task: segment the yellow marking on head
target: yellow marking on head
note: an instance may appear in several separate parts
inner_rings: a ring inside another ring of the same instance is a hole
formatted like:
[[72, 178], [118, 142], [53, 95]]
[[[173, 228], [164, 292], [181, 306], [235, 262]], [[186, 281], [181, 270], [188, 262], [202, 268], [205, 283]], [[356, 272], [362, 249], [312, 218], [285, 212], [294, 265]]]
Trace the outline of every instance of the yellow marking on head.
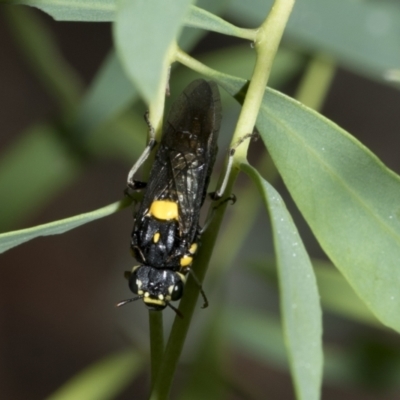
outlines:
[[146, 297], [142, 300], [147, 304], [153, 304], [165, 306], [166, 304], [165, 300], [161, 300], [152, 298], [150, 297]]
[[163, 220], [171, 220], [175, 219], [178, 220], [178, 204], [175, 202], [167, 200], [155, 200], [151, 205], [149, 211], [147, 215], [153, 216], [158, 219]]
[[198, 247], [197, 243], [193, 243], [190, 247], [189, 249], [189, 253], [194, 254], [195, 254], [198, 248]]
[[158, 299], [160, 300], [164, 300], [164, 295], [160, 294], [159, 293]]
[[160, 237], [160, 233], [158, 232], [156, 232], [153, 237], [153, 242], [156, 243], [159, 241]]
[[143, 293], [143, 290], [138, 290], [138, 295], [143, 295], [144, 291]]
[[184, 256], [180, 259], [180, 263], [181, 267], [185, 267], [191, 264], [193, 260], [193, 257], [191, 257], [186, 255]]

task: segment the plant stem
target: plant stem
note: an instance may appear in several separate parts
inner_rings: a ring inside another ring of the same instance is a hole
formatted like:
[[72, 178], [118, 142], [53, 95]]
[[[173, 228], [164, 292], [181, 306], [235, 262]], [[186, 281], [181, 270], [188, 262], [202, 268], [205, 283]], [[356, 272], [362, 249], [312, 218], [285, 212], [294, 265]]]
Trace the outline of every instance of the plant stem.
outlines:
[[[285, 27], [294, 4], [294, 0], [276, 0], [268, 16], [258, 30], [255, 42], [255, 47], [257, 54], [257, 58], [254, 70], [238, 121], [233, 137], [232, 142], [234, 144], [243, 136], [253, 131], [271, 70], [274, 59]], [[239, 160], [245, 160], [248, 148], [249, 142], [247, 141], [237, 148], [235, 155], [235, 159], [236, 169]]]
[[151, 364], [151, 388], [154, 385], [160, 364], [163, 357], [164, 349], [163, 326], [163, 313], [156, 311], [149, 311], [150, 342]]
[[333, 61], [330, 57], [322, 55], [316, 55], [310, 62], [297, 91], [295, 98], [302, 103], [315, 110], [320, 110], [325, 99], [332, 81], [336, 69]]

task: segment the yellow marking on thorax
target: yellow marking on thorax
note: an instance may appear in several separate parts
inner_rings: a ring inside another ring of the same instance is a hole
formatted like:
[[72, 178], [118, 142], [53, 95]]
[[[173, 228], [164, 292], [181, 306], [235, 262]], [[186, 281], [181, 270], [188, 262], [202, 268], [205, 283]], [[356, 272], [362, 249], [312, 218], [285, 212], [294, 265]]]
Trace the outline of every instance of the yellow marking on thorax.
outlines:
[[161, 220], [171, 220], [175, 219], [178, 220], [178, 204], [175, 202], [167, 200], [155, 200], [151, 205], [148, 214], [149, 215]]
[[160, 233], [158, 232], [156, 232], [153, 237], [153, 242], [156, 243], [159, 241], [160, 237]]

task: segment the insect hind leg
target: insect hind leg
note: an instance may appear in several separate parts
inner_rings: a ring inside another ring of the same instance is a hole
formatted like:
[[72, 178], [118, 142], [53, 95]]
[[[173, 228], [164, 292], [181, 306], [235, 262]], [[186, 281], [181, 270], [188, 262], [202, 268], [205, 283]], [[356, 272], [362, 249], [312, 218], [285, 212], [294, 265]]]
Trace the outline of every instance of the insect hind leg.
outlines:
[[148, 126], [149, 130], [149, 135], [150, 139], [146, 147], [140, 156], [131, 169], [128, 174], [127, 181], [127, 187], [125, 190], [125, 194], [129, 196], [130, 192], [142, 189], [146, 186], [146, 182], [138, 181], [133, 179], [137, 171], [145, 161], [153, 150], [157, 143], [155, 139], [155, 131], [149, 120], [149, 112], [147, 111], [144, 116], [144, 118]]
[[[236, 195], [232, 193], [231, 195], [224, 199], [215, 206], [212, 209], [211, 213], [207, 218], [202, 228], [199, 228], [198, 232], [200, 235], [203, 234], [210, 224], [214, 216], [217, 209], [224, 204], [230, 201], [232, 206], [236, 203], [237, 199]], [[213, 196], [215, 192], [209, 193], [209, 197], [210, 196], [212, 200], [216, 201], [219, 199], [214, 199]]]
[[210, 193], [210, 197], [214, 200], [218, 200], [221, 199], [225, 191], [232, 168], [233, 164], [234, 156], [237, 149], [245, 140], [258, 137], [258, 133], [257, 132], [253, 132], [245, 135], [241, 137], [235, 145], [230, 148], [229, 153], [228, 163], [223, 181], [219, 189], [218, 189], [214, 192]]

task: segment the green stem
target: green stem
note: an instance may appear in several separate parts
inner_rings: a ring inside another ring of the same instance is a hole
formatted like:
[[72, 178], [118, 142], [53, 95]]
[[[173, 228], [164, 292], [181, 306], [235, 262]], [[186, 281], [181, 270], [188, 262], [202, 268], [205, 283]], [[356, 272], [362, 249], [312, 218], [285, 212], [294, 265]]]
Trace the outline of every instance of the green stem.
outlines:
[[330, 57], [322, 55], [316, 55], [310, 62], [295, 96], [296, 99], [307, 106], [315, 110], [320, 110], [324, 102], [333, 79], [336, 68], [334, 62]]
[[[257, 54], [257, 58], [254, 70], [233, 137], [232, 142], [234, 144], [243, 136], [249, 133], [253, 132], [259, 110], [278, 47], [284, 30], [294, 4], [294, 0], [276, 0], [269, 15], [262, 24], [257, 32], [255, 43], [255, 47]], [[245, 161], [249, 143], [247, 140], [237, 150], [235, 154], [235, 159], [236, 169], [240, 159]]]
[[163, 324], [163, 313], [155, 311], [149, 311], [150, 342], [151, 364], [151, 388], [154, 385], [160, 364], [163, 357], [164, 349]]

